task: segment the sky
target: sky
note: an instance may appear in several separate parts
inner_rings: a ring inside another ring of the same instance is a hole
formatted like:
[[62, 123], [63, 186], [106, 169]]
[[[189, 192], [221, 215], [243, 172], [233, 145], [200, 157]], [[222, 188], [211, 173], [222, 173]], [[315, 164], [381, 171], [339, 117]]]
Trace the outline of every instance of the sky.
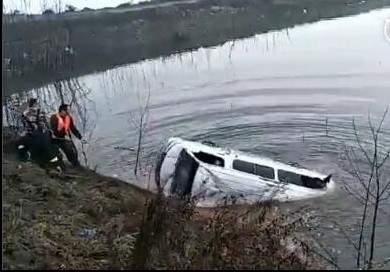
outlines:
[[[131, 0], [3, 0], [3, 11], [5, 7], [6, 12], [16, 9], [24, 13], [34, 13], [32, 14], [42, 13], [42, 7], [46, 5], [46, 8], [50, 8], [56, 10], [55, 6], [59, 4], [57, 3], [61, 3], [62, 9], [64, 9], [65, 5], [70, 5], [74, 6], [79, 10], [85, 7], [96, 9], [107, 7], [115, 7], [123, 3], [129, 2]], [[142, 1], [140, 0], [134, 0], [131, 2], [136, 3]]]

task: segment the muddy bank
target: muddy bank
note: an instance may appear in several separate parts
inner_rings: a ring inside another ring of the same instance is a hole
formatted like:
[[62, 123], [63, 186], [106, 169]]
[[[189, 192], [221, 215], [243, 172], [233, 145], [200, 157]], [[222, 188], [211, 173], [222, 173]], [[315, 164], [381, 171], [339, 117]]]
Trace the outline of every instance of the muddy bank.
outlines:
[[[61, 178], [54, 174], [50, 174], [33, 164], [29, 163], [20, 163], [6, 154], [3, 159], [3, 268], [10, 269], [99, 269], [116, 266], [114, 257], [125, 243], [130, 247], [141, 221], [143, 208], [150, 194], [125, 183], [95, 174], [90, 171], [70, 171], [67, 177]], [[117, 241], [122, 241], [123, 245], [119, 245]]]
[[299, 1], [287, 0], [269, 0], [265, 1], [249, 0], [201, 0], [199, 1], [184, 1], [178, 4], [132, 9], [124, 8], [74, 13], [70, 15], [62, 15], [32, 18], [28, 21], [3, 24], [3, 55], [7, 60], [3, 61], [4, 90], [6, 94], [28, 89], [71, 76], [78, 76], [124, 64], [204, 47], [219, 45], [229, 40], [244, 38], [267, 31], [292, 27], [298, 24], [312, 22], [322, 19], [351, 15], [390, 5], [390, 0], [373, 0], [369, 1], [353, 0], [303, 0]]
[[31, 163], [20, 163], [13, 157], [12, 153], [6, 152], [3, 157], [3, 268], [8, 269], [157, 269], [165, 268], [178, 269], [300, 269], [320, 268], [323, 263], [312, 254], [306, 245], [293, 242], [293, 235], [297, 229], [295, 223], [285, 217], [276, 206], [267, 205], [234, 209], [196, 210], [191, 203], [177, 202], [161, 199], [133, 186], [114, 179], [99, 175], [86, 169], [77, 170], [71, 169], [67, 170], [66, 176], [60, 176], [52, 172], [48, 172]]

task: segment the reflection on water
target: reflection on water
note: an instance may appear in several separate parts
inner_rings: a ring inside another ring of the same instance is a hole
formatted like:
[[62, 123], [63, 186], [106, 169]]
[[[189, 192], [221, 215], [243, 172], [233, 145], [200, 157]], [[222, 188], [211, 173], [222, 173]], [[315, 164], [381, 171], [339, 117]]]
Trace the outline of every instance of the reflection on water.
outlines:
[[[332, 173], [336, 181], [353, 181], [342, 153], [346, 146], [355, 145], [352, 127], [352, 117], [356, 120], [362, 137], [368, 141], [370, 134], [367, 125], [367, 113], [371, 113], [373, 120], [378, 121], [390, 100], [390, 44], [383, 35], [383, 24], [390, 11], [386, 9], [361, 15], [300, 26], [289, 30], [259, 35], [252, 38], [227, 43], [223, 46], [142, 62], [79, 78], [76, 82], [64, 82], [31, 92], [49, 106], [57, 106], [62, 96], [65, 101], [74, 103], [74, 110], [84, 134], [91, 134], [90, 147], [87, 151], [90, 165], [98, 165], [99, 172], [131, 181], [134, 154], [128, 150], [137, 144], [137, 130], [131, 122], [132, 113], [136, 113], [145, 93], [150, 90], [150, 118], [144, 143], [146, 156], [158, 150], [162, 142], [172, 135], [200, 141], [206, 139], [225, 146], [271, 157], [284, 162], [292, 162], [325, 173]], [[356, 228], [361, 208], [340, 189], [330, 196], [294, 204], [293, 209], [302, 204], [314, 209], [329, 222], [335, 220], [349, 230]], [[389, 216], [382, 216], [378, 232], [378, 258], [390, 256]], [[327, 241], [341, 249], [346, 266], [352, 263], [351, 249], [340, 234], [331, 227]], [[381, 151], [390, 146], [390, 117], [385, 123], [380, 145]], [[390, 206], [383, 206], [390, 212]]]

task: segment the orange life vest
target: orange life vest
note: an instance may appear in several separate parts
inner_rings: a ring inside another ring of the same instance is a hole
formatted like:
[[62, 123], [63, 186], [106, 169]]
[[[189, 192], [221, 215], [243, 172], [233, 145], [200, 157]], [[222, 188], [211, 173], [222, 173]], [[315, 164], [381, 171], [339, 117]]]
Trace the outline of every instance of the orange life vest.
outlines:
[[62, 118], [58, 113], [56, 114], [58, 122], [57, 129], [57, 131], [60, 132], [64, 131], [67, 134], [70, 129], [71, 121], [71, 117], [69, 115], [64, 118]]

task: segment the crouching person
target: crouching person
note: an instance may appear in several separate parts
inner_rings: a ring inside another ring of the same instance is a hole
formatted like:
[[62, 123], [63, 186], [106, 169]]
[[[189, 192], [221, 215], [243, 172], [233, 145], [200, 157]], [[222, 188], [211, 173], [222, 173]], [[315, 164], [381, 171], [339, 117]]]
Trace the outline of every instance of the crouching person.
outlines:
[[40, 108], [38, 104], [38, 100], [35, 98], [30, 98], [28, 101], [28, 105], [27, 109], [22, 112], [21, 119], [22, 123], [25, 130], [25, 134], [17, 141], [18, 154], [20, 161], [27, 161], [32, 159], [31, 154], [32, 148], [35, 142], [34, 138], [38, 133], [39, 130], [45, 121], [45, 117], [44, 113]]
[[61, 153], [60, 152], [58, 146], [52, 143], [51, 134], [48, 130], [44, 130], [36, 133], [32, 139], [31, 152], [32, 160], [36, 163], [43, 168], [47, 169], [52, 168], [56, 168], [61, 171], [64, 169]]
[[46, 118], [45, 112], [38, 106], [38, 100], [34, 98], [30, 98], [28, 102], [28, 107], [22, 114], [22, 122], [26, 130], [26, 134], [20, 138], [17, 142], [18, 153], [20, 160], [25, 161], [29, 160], [33, 161], [43, 168], [62, 166], [60, 159], [60, 152], [51, 142], [51, 136]]
[[61, 104], [59, 108], [57, 113], [53, 114], [50, 118], [50, 124], [52, 132], [52, 143], [60, 148], [65, 154], [69, 162], [74, 166], [81, 166], [78, 158], [78, 153], [76, 148], [74, 144], [71, 140], [71, 133], [80, 140], [82, 139], [82, 136], [75, 126], [73, 118], [70, 113], [69, 105], [65, 104]]

